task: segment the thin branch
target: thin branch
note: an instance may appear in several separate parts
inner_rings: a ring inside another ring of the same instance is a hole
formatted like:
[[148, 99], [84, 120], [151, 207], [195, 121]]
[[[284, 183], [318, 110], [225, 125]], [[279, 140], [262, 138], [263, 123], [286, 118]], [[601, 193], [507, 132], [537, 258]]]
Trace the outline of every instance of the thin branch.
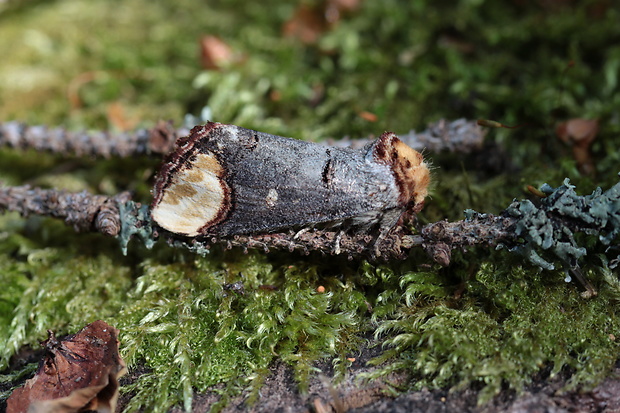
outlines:
[[[85, 192], [76, 193], [19, 186], [0, 188], [0, 210], [16, 211], [25, 216], [32, 214], [62, 219], [77, 231], [90, 231], [118, 237], [124, 251], [131, 238], [137, 235], [147, 246], [151, 246], [160, 235], [150, 219], [148, 207], [132, 202], [128, 193], [122, 193], [114, 197], [89, 194]], [[226, 248], [239, 247], [245, 250], [251, 249], [296, 251], [305, 254], [316, 252], [332, 255], [344, 254], [350, 258], [367, 257], [375, 258], [374, 244], [376, 240], [372, 235], [313, 229], [294, 232], [242, 235], [230, 237], [182, 239], [161, 231], [161, 236], [175, 247], [184, 247], [196, 252], [205, 254], [214, 245], [222, 245]], [[420, 245], [436, 261], [443, 265], [449, 265], [452, 249], [481, 244], [494, 245], [503, 240], [508, 240], [514, 232], [514, 219], [478, 214], [474, 219], [450, 223], [443, 221], [425, 226], [419, 235], [405, 235], [399, 232], [387, 236], [381, 243], [381, 260], [405, 259], [410, 249]]]
[[[469, 121], [465, 119], [458, 119], [453, 121], [441, 120], [429, 125], [428, 129], [417, 133], [413, 129], [406, 134], [397, 135], [399, 138], [409, 146], [419, 151], [425, 150], [435, 154], [444, 151], [463, 153], [469, 153], [481, 147], [487, 130], [478, 125], [475, 121]], [[359, 148], [374, 140], [372, 139], [355, 139], [346, 138], [338, 140], [328, 140], [327, 144], [331, 146]]]
[[422, 228], [420, 237], [416, 237], [416, 244], [420, 244], [432, 259], [443, 266], [449, 265], [451, 261], [452, 251], [456, 249], [462, 250], [467, 247], [474, 246], [481, 246], [494, 247], [501, 243], [509, 244], [514, 242], [517, 236], [515, 232], [516, 218], [473, 212], [464, 220], [454, 222], [442, 221], [429, 224]]
[[[620, 232], [620, 183], [605, 192], [599, 189], [587, 196], [578, 196], [567, 179], [561, 187], [553, 188], [547, 185], [540, 188], [546, 197], [541, 199], [538, 205], [528, 200], [514, 202], [499, 216], [468, 211], [466, 220], [454, 222], [441, 221], [424, 226], [417, 235], [408, 234], [406, 228], [401, 228], [384, 238], [378, 246], [374, 235], [310, 228], [302, 231], [209, 238], [181, 238], [160, 229], [151, 221], [149, 208], [132, 201], [129, 194], [122, 193], [114, 197], [31, 188], [27, 186], [0, 188], [0, 210], [18, 211], [23, 215], [36, 214], [60, 218], [79, 231], [95, 231], [118, 237], [125, 252], [130, 238], [137, 237], [149, 248], [160, 236], [173, 245], [185, 247], [200, 253], [206, 253], [212, 245], [217, 244], [230, 248], [297, 251], [305, 254], [316, 251], [326, 254], [376, 258], [387, 260], [406, 258], [412, 248], [422, 247], [433, 260], [445, 266], [450, 263], [453, 250], [474, 246], [504, 246], [544, 269], [554, 269], [554, 261], [560, 261], [564, 267], [574, 270], [587, 250], [578, 244], [573, 234], [580, 232], [599, 235], [598, 239], [611, 253], [618, 250], [612, 242]], [[135, 133], [114, 135], [98, 132], [90, 134], [70, 133], [62, 129], [49, 130], [43, 127], [29, 127], [13, 122], [0, 125], [0, 144], [58, 152], [108, 156], [168, 152], [183, 131], [173, 129], [170, 124], [162, 123], [152, 130], [142, 130]], [[401, 138], [414, 148], [427, 147], [434, 151], [446, 150], [466, 152], [481, 144], [484, 133], [475, 122], [458, 120], [453, 122], [440, 121], [421, 133], [411, 132]], [[367, 140], [345, 140], [326, 144], [357, 147], [366, 144]], [[609, 260], [610, 266], [620, 265], [619, 256]]]
[[[177, 139], [188, 134], [189, 130], [185, 128], [174, 129], [171, 123], [161, 121], [152, 129], [140, 129], [131, 133], [116, 133], [100, 131], [72, 132], [62, 128], [49, 128], [45, 126], [30, 126], [17, 122], [0, 123], [0, 146], [7, 146], [22, 149], [32, 149], [62, 154], [74, 154], [80, 156], [98, 156], [106, 158], [113, 156], [125, 157], [148, 154], [166, 154], [172, 150]], [[432, 152], [439, 152], [444, 150], [467, 153], [481, 146], [486, 132], [474, 121], [459, 120], [450, 122], [442, 120], [430, 125], [428, 129], [419, 133], [412, 131], [398, 137], [410, 146], [418, 150], [426, 149]], [[338, 141], [330, 140], [324, 142], [330, 146], [349, 147], [360, 147], [368, 143], [371, 139], [343, 139]]]
[[[176, 247], [184, 247], [201, 254], [207, 253], [212, 245], [221, 245], [227, 248], [297, 251], [306, 254], [314, 251], [329, 255], [344, 255], [350, 258], [364, 257], [384, 260], [405, 259], [413, 248], [422, 247], [433, 260], [445, 266], [450, 264], [452, 251], [472, 246], [503, 247], [522, 255], [533, 264], [549, 270], [554, 269], [553, 261], [560, 261], [565, 268], [575, 269], [587, 250], [579, 245], [574, 236], [578, 232], [595, 235], [609, 253], [618, 252], [613, 242], [620, 232], [620, 182], [605, 192], [599, 189], [586, 196], [578, 196], [567, 179], [562, 186], [555, 188], [546, 185], [541, 188], [546, 196], [536, 205], [529, 200], [515, 201], [499, 216], [466, 211], [466, 220], [454, 222], [441, 221], [424, 226], [417, 235], [407, 234], [403, 227], [385, 237], [377, 248], [377, 238], [370, 234], [360, 234], [309, 228], [299, 231], [206, 238], [181, 238], [160, 229], [151, 220], [148, 206], [133, 202], [127, 192], [113, 197], [31, 188], [27, 186], [0, 188], [0, 210], [18, 211], [23, 215], [35, 214], [60, 218], [79, 231], [94, 231], [118, 237], [125, 252], [129, 240], [137, 236], [149, 248], [160, 236]], [[620, 256], [609, 260], [611, 268], [619, 263]]]
[[170, 122], [160, 121], [153, 129], [140, 129], [132, 133], [116, 133], [101, 131], [73, 132], [61, 127], [51, 128], [44, 126], [29, 126], [19, 122], [12, 122], [0, 123], [0, 146], [7, 146], [22, 149], [32, 149], [62, 154], [74, 154], [80, 156], [97, 156], [108, 158], [112, 156], [125, 157], [149, 154], [164, 154], [170, 151], [179, 137], [186, 135], [190, 130], [182, 129], [175, 130]]
[[78, 193], [72, 193], [51, 189], [32, 188], [28, 186], [19, 186], [15, 187], [0, 187], [0, 211], [6, 210], [19, 212], [23, 217], [33, 214], [52, 217], [64, 220], [66, 224], [72, 226], [76, 231], [83, 232], [93, 231], [112, 236], [118, 235], [121, 229], [121, 221], [117, 203], [128, 201], [130, 197], [129, 193], [122, 193], [112, 198], [100, 195], [91, 195], [85, 191]]

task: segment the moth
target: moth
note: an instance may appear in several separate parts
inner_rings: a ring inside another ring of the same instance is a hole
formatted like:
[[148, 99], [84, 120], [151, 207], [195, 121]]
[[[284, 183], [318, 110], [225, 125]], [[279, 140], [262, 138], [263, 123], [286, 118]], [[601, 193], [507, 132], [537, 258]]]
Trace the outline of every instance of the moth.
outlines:
[[211, 122], [192, 129], [189, 136], [178, 140], [176, 149], [167, 157], [159, 171], [154, 188], [154, 198], [151, 210], [152, 219], [163, 229], [177, 235], [187, 237], [222, 237], [243, 234], [267, 233], [321, 226], [328, 227], [355, 228], [360, 232], [378, 228], [381, 234], [386, 234], [398, 225], [404, 223], [422, 208], [430, 179], [429, 169], [421, 154], [398, 139], [394, 133], [386, 132], [375, 141], [360, 149], [336, 148], [255, 131], [236, 126]]

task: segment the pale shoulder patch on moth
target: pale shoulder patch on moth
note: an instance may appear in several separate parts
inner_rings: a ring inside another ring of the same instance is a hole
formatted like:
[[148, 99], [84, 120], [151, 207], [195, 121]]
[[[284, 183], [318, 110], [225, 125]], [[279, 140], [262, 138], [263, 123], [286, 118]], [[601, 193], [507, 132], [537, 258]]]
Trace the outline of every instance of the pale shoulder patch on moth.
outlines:
[[278, 199], [278, 191], [273, 188], [269, 190], [267, 195], [265, 199], [267, 206], [271, 208], [274, 207]]
[[[228, 213], [231, 203], [231, 191], [224, 179], [225, 170], [214, 154], [209, 152], [191, 154], [182, 150], [193, 145], [189, 142], [180, 142], [179, 151], [173, 155], [160, 172], [156, 186], [156, 194], [151, 213], [153, 219], [163, 228], [171, 232], [192, 237], [199, 235], [204, 227], [211, 227], [224, 219]], [[192, 160], [187, 162], [189, 156]]]

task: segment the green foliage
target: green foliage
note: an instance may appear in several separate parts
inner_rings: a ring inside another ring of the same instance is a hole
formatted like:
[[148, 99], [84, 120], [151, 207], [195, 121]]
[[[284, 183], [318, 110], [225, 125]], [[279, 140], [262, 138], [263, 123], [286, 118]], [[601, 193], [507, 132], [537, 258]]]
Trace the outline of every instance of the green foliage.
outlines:
[[[355, 291], [353, 280], [343, 280], [333, 277], [323, 279], [327, 292], [320, 294], [315, 291], [319, 276], [316, 268], [302, 268], [291, 266], [274, 271], [261, 255], [251, 255], [242, 259], [226, 263], [223, 269], [209, 259], [199, 259], [193, 264], [158, 265], [148, 260], [144, 264], [144, 274], [137, 278], [135, 287], [128, 297], [130, 301], [117, 316], [117, 326], [122, 330], [123, 354], [130, 366], [144, 362], [150, 370], [124, 389], [135, 394], [128, 407], [128, 412], [143, 408], [155, 411], [166, 411], [173, 405], [182, 401], [188, 410], [191, 405], [193, 390], [204, 391], [217, 383], [226, 382], [231, 395], [245, 387], [246, 377], [252, 391], [250, 402], [256, 398], [271, 362], [277, 357], [293, 366], [302, 389], [307, 385], [315, 360], [334, 355], [343, 361], [358, 341], [353, 333], [358, 330], [368, 309], [362, 294]], [[244, 293], [223, 291], [222, 284], [240, 278], [244, 285]], [[259, 288], [265, 281], [277, 284], [276, 290]], [[243, 269], [243, 274], [235, 275], [236, 269]]]
[[123, 331], [123, 355], [131, 366], [144, 361], [150, 370], [124, 391], [136, 392], [126, 411], [135, 411], [146, 407], [150, 410], [165, 412], [173, 405], [182, 401], [188, 411], [191, 406], [193, 388], [203, 391], [210, 386], [222, 382], [232, 382], [236, 384], [242, 374], [247, 374], [247, 363], [254, 360], [253, 355], [233, 337], [223, 340], [215, 340], [218, 329], [217, 311], [221, 298], [221, 286], [217, 283], [223, 271], [215, 271], [213, 265], [204, 266], [199, 273], [192, 265], [176, 265], [162, 266], [146, 261], [144, 274], [137, 278], [135, 288], [128, 297], [129, 301], [118, 316], [118, 325]]
[[[618, 347], [613, 334], [620, 326], [615, 304], [620, 291], [616, 277], [604, 271], [606, 282], [601, 284], [598, 299], [584, 301], [577, 291], [566, 284], [544, 282], [540, 274], [534, 278], [519, 266], [511, 268], [484, 263], [473, 278], [466, 282], [467, 293], [458, 301], [445, 297], [441, 301], [434, 293], [411, 301], [409, 294], [404, 294], [398, 307], [379, 326], [375, 335], [385, 338], [386, 351], [372, 362], [385, 365], [379, 370], [365, 376], [371, 380], [394, 371], [405, 371], [412, 375], [415, 388], [448, 386], [457, 391], [476, 381], [485, 384], [478, 400], [483, 403], [501, 391], [504, 384], [515, 390], [522, 390], [536, 372], [546, 368], [551, 377], [566, 369], [574, 372], [564, 390], [591, 386], [603, 378], [616, 362]], [[589, 274], [601, 281], [601, 274]]]
[[[90, 257], [74, 256], [56, 248], [27, 248], [27, 243], [19, 245], [19, 260], [10, 259], [8, 253], [3, 253], [0, 259], [2, 267], [0, 282], [3, 286], [1, 303], [3, 310], [0, 316], [0, 368], [6, 368], [9, 359], [21, 346], [28, 344], [36, 346], [38, 340], [45, 338], [47, 329], [65, 331], [69, 328], [76, 330], [95, 320], [110, 317], [123, 305], [124, 296], [131, 284], [129, 270], [125, 268], [114, 266], [110, 258], [102, 255]], [[16, 243], [22, 242], [17, 238]]]

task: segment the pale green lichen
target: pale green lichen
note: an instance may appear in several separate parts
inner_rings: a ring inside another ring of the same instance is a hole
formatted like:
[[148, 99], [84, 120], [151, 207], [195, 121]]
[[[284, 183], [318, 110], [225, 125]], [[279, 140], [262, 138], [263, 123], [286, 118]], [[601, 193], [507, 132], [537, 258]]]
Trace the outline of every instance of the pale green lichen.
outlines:
[[549, 196], [540, 200], [540, 205], [536, 206], [531, 200], [515, 201], [505, 211], [506, 215], [517, 219], [515, 232], [524, 241], [510, 250], [523, 255], [534, 264], [548, 270], [554, 269], [554, 265], [547, 259], [540, 256], [537, 250], [548, 251], [568, 267], [572, 268], [576, 267], [580, 259], [587, 254], [587, 249], [575, 240], [575, 233], [582, 232], [599, 235], [599, 240], [605, 245], [609, 245], [620, 232], [620, 183], [604, 192], [599, 187], [589, 196], [578, 196], [569, 181], [565, 179], [564, 184], [556, 189], [546, 184], [540, 189]]
[[141, 243], [149, 249], [152, 249], [155, 243], [149, 205], [142, 205], [132, 201], [128, 201], [123, 203], [118, 203], [120, 221], [121, 223], [121, 231], [117, 237], [121, 245], [121, 249], [124, 255], [127, 255], [128, 244], [133, 237], [137, 237]]

